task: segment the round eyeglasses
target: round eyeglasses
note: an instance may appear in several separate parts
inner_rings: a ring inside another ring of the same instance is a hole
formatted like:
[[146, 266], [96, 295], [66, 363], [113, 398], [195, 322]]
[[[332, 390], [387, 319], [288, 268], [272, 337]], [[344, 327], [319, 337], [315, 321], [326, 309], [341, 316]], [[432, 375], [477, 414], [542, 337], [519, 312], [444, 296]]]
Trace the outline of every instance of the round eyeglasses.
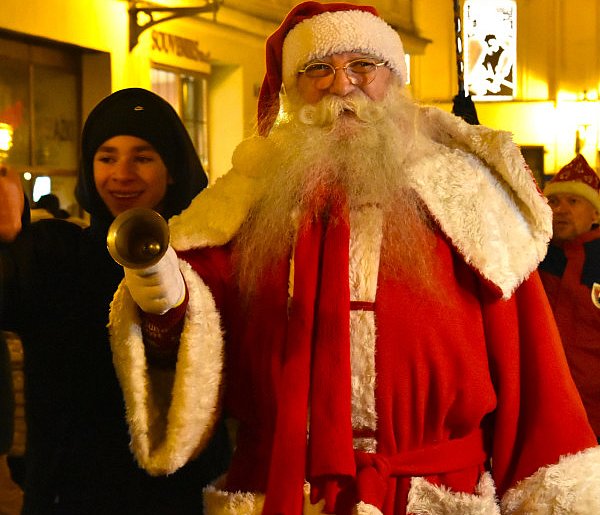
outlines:
[[329, 63], [323, 62], [313, 62], [307, 65], [298, 72], [313, 80], [314, 86], [320, 90], [328, 89], [334, 82], [336, 72], [342, 69], [351, 84], [361, 87], [368, 85], [375, 79], [378, 68], [386, 64], [383, 62], [377, 62], [371, 59], [366, 59], [362, 58], [350, 61], [343, 66], [335, 67]]

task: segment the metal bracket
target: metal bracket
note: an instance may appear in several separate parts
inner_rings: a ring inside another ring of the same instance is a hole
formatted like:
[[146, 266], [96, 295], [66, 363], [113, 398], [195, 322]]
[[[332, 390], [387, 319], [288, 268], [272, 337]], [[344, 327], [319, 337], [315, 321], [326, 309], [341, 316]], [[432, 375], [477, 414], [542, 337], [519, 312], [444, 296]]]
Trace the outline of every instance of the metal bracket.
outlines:
[[[201, 7], [159, 7], [144, 3], [143, 6], [137, 7], [140, 3], [135, 1], [131, 2], [128, 10], [129, 14], [129, 50], [131, 51], [137, 45], [139, 37], [143, 31], [159, 23], [182, 17], [194, 16], [198, 14], [209, 12], [213, 12], [213, 20], [216, 20], [216, 13], [225, 0], [205, 0], [205, 5]], [[138, 17], [138, 13], [144, 13], [150, 19], [143, 23], [139, 24]], [[156, 20], [153, 16], [158, 13], [171, 13]]]

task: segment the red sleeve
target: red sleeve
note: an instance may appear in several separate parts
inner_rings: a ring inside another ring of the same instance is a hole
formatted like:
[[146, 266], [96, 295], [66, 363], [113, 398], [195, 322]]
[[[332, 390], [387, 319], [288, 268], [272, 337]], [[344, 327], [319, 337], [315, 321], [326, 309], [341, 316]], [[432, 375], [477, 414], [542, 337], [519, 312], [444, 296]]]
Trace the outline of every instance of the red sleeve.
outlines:
[[186, 288], [186, 294], [182, 303], [168, 311], [163, 315], [159, 315], [143, 312], [140, 308], [141, 327], [146, 354], [148, 362], [152, 365], [162, 367], [173, 367], [176, 363], [179, 346], [180, 336], [183, 328], [185, 316], [189, 299], [189, 294]]
[[[147, 359], [151, 365], [162, 367], [174, 367], [176, 363], [181, 333], [183, 329], [189, 298], [189, 293], [186, 287], [186, 296], [181, 304], [162, 315], [147, 314], [140, 309], [141, 327]], [[199, 250], [195, 249], [178, 253], [178, 257], [188, 262], [209, 288], [222, 317], [225, 318], [227, 313], [226, 304], [226, 289], [224, 285], [231, 276], [229, 248], [213, 247]]]

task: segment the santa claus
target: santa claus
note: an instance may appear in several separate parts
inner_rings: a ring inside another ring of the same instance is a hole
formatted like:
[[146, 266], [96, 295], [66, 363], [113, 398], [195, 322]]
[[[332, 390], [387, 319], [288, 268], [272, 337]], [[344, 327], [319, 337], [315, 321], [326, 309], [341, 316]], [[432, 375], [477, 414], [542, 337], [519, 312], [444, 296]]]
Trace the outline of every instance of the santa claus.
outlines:
[[321, 513], [403, 514], [600, 513], [600, 453], [566, 364], [562, 348], [536, 269], [551, 235], [551, 213], [509, 134], [466, 123], [438, 109], [419, 106], [407, 97], [405, 57], [399, 35], [369, 6], [307, 2], [295, 7], [267, 42], [267, 71], [259, 101], [259, 134], [238, 145], [230, 172], [197, 197], [185, 212], [170, 221], [172, 247], [158, 264], [142, 271], [129, 269], [113, 303], [110, 323], [114, 358], [126, 400], [133, 450], [141, 466], [154, 474], [170, 473], [195, 456], [210, 437], [214, 422], [223, 415], [235, 421], [235, 454], [227, 475], [205, 490], [206, 513], [282, 514]]

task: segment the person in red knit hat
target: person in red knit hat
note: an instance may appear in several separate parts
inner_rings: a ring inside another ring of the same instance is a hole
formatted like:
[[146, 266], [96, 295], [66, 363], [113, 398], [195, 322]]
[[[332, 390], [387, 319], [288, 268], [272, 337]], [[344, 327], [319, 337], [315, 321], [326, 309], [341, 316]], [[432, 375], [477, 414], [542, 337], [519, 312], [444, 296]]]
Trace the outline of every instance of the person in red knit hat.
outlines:
[[[161, 261], [150, 269], [128, 269], [112, 303], [110, 319], [111, 344], [126, 403], [133, 450], [140, 465], [154, 474], [172, 473], [202, 448], [221, 412], [235, 422], [236, 450], [227, 474], [205, 489], [205, 513], [317, 514], [503, 514], [600, 513], [600, 451], [568, 368], [556, 326], [536, 269], [545, 254], [551, 231], [551, 212], [509, 134], [470, 124], [442, 110], [417, 105], [406, 93], [405, 55], [399, 35], [370, 6], [305, 2], [294, 7], [266, 44], [266, 74], [258, 104], [258, 134], [242, 142], [233, 154], [231, 171], [196, 197], [188, 208], [170, 221], [171, 245], [178, 253], [179, 269]], [[156, 368], [148, 358], [156, 352], [172, 355], [171, 368]], [[183, 276], [186, 288], [174, 302], [165, 301]]]
[[562, 168], [543, 189], [553, 213], [553, 236], [546, 256], [539, 266], [540, 275], [558, 326], [572, 375], [580, 393], [591, 424], [600, 442], [600, 220], [600, 178], [580, 153], [574, 159]]

